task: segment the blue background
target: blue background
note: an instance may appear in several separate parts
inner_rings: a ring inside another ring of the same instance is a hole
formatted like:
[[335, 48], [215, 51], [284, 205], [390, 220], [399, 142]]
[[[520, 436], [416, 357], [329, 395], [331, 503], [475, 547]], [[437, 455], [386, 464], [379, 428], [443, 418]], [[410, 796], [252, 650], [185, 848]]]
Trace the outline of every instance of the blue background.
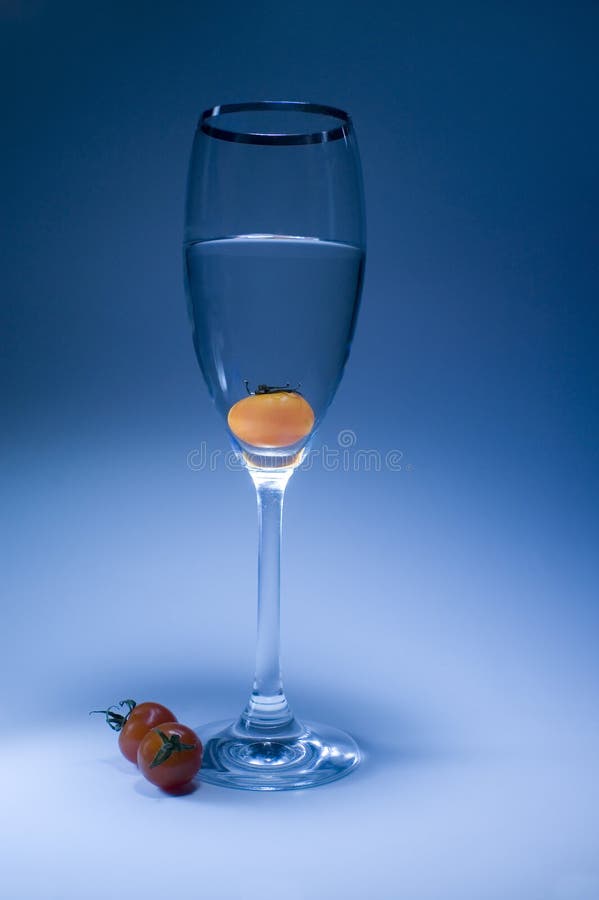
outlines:
[[[4, 887], [12, 900], [164, 896], [174, 870], [178, 887], [218, 900], [249, 900], [271, 889], [290, 898], [373, 896], [380, 900], [595, 900], [599, 895], [597, 504], [598, 159], [598, 9], [595, 3], [340, 3], [80, 3], [3, 0], [0, 4], [2, 360], [3, 586], [2, 622], [3, 792], [0, 816]], [[298, 713], [352, 730], [366, 751], [365, 764], [347, 780], [310, 792], [262, 796], [203, 786], [188, 798], [162, 798], [118, 757], [112, 733], [86, 712], [128, 696], [163, 701], [191, 724], [235, 714], [245, 701], [253, 667], [255, 517], [251, 486], [246, 474], [189, 467], [193, 448], [227, 449], [221, 421], [211, 407], [193, 355], [183, 293], [180, 246], [187, 161], [197, 116], [213, 103], [256, 98], [308, 99], [349, 108], [356, 124], [365, 174], [369, 251], [362, 312], [347, 373], [319, 438], [333, 448], [341, 428], [355, 432], [357, 449], [403, 452], [401, 471], [327, 471], [317, 464], [291, 481], [286, 512], [283, 588], [283, 651], [288, 696]]]

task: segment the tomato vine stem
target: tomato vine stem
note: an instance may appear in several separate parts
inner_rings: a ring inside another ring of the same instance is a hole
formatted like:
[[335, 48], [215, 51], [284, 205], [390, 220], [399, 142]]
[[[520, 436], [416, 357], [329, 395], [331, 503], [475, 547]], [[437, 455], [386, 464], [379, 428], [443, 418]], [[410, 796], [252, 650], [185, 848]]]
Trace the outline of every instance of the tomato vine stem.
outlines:
[[[104, 710], [96, 710], [90, 711], [89, 715], [96, 714], [105, 714], [106, 722], [112, 730], [118, 732], [122, 730], [137, 702], [131, 699], [127, 699], [119, 702], [118, 706], [113, 705]], [[121, 709], [126, 706], [129, 710], [124, 714], [117, 712], [119, 706]]]

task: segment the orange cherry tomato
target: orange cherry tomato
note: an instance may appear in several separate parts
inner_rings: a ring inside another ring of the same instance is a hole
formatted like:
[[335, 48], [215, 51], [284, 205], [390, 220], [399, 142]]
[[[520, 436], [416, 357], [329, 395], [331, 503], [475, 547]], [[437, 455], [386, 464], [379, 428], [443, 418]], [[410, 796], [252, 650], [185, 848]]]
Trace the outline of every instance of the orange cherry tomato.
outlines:
[[297, 392], [288, 390], [257, 392], [233, 404], [228, 415], [228, 425], [235, 436], [241, 441], [252, 446], [262, 448], [275, 448], [288, 446], [296, 443], [309, 434], [314, 424], [315, 416], [310, 404]]
[[165, 722], [177, 721], [175, 716], [167, 707], [155, 702], [145, 702], [138, 704], [132, 700], [124, 700], [119, 703], [121, 710], [127, 708], [127, 712], [119, 713], [116, 706], [110, 707], [106, 710], [98, 710], [92, 712], [104, 714], [107, 722], [113, 730], [119, 732], [118, 745], [123, 755], [131, 762], [137, 763], [137, 754], [140, 743], [150, 729]]
[[167, 722], [147, 732], [138, 748], [137, 761], [139, 769], [150, 782], [165, 790], [178, 788], [189, 783], [201, 767], [203, 749], [201, 741], [192, 729], [177, 722]]
[[177, 721], [175, 715], [167, 708], [155, 702], [145, 702], [135, 706], [119, 734], [118, 743], [120, 749], [124, 756], [132, 762], [136, 763], [138, 748], [143, 739], [150, 729], [165, 722]]

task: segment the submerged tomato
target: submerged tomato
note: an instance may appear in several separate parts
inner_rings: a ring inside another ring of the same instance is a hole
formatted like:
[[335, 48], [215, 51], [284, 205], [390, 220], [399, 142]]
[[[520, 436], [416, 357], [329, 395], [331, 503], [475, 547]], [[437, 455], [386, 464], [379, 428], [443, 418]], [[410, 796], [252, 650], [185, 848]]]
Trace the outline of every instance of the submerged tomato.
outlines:
[[118, 740], [119, 747], [124, 756], [133, 763], [137, 763], [137, 754], [139, 746], [143, 738], [152, 727], [160, 725], [164, 722], [176, 722], [176, 717], [167, 707], [155, 702], [145, 702], [137, 704], [132, 700], [124, 700], [118, 704], [123, 709], [128, 706], [128, 713], [119, 713], [116, 706], [92, 712], [104, 714], [107, 722], [113, 730], [120, 732]]
[[152, 783], [165, 790], [178, 788], [189, 783], [201, 767], [203, 747], [199, 738], [192, 729], [177, 722], [167, 722], [149, 731], [144, 737], [139, 746], [137, 757], [138, 766], [143, 775]]
[[309, 434], [314, 424], [315, 416], [310, 404], [297, 391], [285, 390], [273, 390], [265, 389], [240, 400], [231, 407], [228, 416], [228, 426], [238, 439], [252, 446], [262, 448], [275, 448], [288, 446], [296, 443]]

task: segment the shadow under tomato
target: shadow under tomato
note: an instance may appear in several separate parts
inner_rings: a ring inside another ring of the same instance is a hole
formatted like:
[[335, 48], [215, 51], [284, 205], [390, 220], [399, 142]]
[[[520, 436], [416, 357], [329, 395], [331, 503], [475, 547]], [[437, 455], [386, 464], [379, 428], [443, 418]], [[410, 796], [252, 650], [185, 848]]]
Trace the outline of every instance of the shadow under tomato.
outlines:
[[197, 779], [179, 787], [166, 790], [156, 786], [141, 776], [138, 781], [134, 784], [134, 788], [137, 793], [150, 799], [157, 800], [190, 796], [198, 792], [201, 785]]

